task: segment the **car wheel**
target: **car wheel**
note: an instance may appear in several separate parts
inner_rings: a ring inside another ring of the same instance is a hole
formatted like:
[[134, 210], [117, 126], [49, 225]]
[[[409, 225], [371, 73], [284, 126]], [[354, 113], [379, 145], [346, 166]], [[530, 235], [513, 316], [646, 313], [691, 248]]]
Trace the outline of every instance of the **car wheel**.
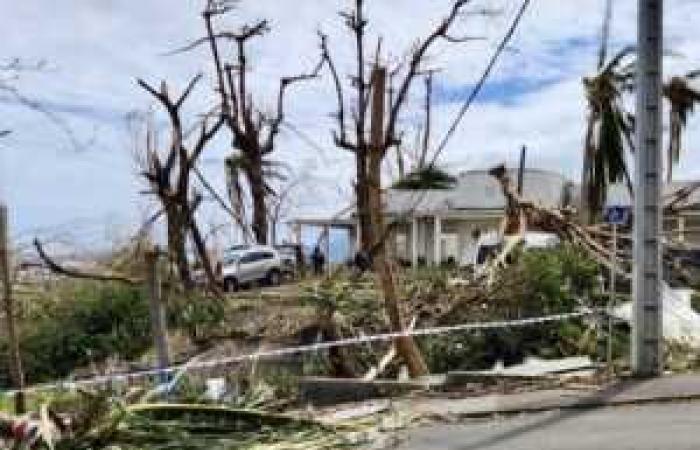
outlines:
[[224, 281], [224, 290], [227, 292], [236, 292], [238, 289], [238, 283], [236, 279], [234, 278], [226, 278]]
[[280, 284], [281, 280], [281, 273], [277, 270], [273, 270], [269, 272], [267, 279], [268, 283], [272, 286], [277, 286]]

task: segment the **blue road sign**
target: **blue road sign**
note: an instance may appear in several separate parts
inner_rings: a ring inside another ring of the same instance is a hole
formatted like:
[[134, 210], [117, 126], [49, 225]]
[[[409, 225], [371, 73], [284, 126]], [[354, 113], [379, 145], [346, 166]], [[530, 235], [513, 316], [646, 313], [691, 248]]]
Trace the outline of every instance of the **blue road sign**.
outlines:
[[608, 224], [615, 225], [625, 225], [629, 222], [631, 209], [629, 206], [607, 206], [604, 211], [604, 219]]

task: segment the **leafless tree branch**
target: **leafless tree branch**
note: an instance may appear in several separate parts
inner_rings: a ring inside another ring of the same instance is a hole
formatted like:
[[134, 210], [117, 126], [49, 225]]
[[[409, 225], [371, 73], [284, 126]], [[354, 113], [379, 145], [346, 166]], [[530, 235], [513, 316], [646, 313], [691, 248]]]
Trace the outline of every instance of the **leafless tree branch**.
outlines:
[[65, 267], [59, 264], [46, 254], [41, 243], [38, 239], [34, 239], [33, 243], [40, 258], [52, 272], [73, 278], [88, 279], [98, 281], [103, 281], [108, 282], [112, 281], [124, 283], [131, 285], [137, 285], [144, 281], [140, 279], [136, 279], [117, 274], [101, 274], [85, 272], [80, 270]]
[[384, 140], [384, 154], [390, 146], [397, 144], [396, 129], [399, 114], [406, 100], [411, 85], [418, 73], [421, 65], [428, 51], [437, 40], [446, 38], [449, 42], [449, 31], [461, 12], [471, 0], [459, 0], [454, 3], [450, 12], [427, 38], [420, 43], [414, 52], [409, 63], [407, 72], [397, 92], [394, 102], [390, 108]]

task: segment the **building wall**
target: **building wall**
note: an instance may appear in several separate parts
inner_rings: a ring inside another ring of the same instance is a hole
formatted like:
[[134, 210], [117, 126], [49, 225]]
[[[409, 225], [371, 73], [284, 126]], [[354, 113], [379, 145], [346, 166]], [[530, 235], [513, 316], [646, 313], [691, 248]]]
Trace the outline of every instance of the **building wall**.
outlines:
[[684, 217], [684, 224], [683, 229], [684, 242], [688, 244], [688, 245], [700, 247], [700, 215], [692, 214]]
[[[462, 259], [463, 255], [469, 246], [474, 245], [473, 232], [478, 229], [482, 234], [493, 231], [497, 233], [502, 218], [498, 217], [485, 218], [480, 216], [474, 218], [448, 218], [442, 219], [441, 263], [447, 261], [451, 256], [458, 264]], [[425, 217], [417, 219], [417, 258], [431, 265], [436, 263], [434, 247], [435, 235], [435, 225], [433, 217]], [[392, 254], [395, 258], [409, 262], [413, 260], [412, 249], [412, 223], [403, 223], [395, 226], [391, 241]]]
[[700, 215], [696, 213], [692, 212], [678, 216], [664, 217], [663, 224], [664, 233], [665, 237], [674, 241], [681, 242], [694, 247], [700, 247]]
[[[502, 218], [496, 217], [491, 218], [470, 218], [448, 219], [443, 220], [443, 233], [457, 235], [457, 253], [455, 260], [460, 262], [467, 249], [471, 246], [475, 244], [473, 234], [478, 229], [482, 235], [489, 232], [498, 232]], [[452, 255], [443, 255], [443, 260]]]

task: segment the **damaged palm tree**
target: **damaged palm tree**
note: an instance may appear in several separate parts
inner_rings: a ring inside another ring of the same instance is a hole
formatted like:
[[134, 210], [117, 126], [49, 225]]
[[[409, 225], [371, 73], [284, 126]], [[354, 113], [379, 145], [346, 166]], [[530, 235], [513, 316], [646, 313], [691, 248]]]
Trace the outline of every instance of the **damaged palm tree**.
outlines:
[[607, 62], [602, 62], [597, 75], [583, 79], [589, 110], [589, 114], [585, 137], [582, 190], [582, 198], [586, 206], [583, 212], [587, 214], [587, 222], [593, 223], [604, 205], [608, 184], [625, 180], [631, 195], [632, 191], [631, 179], [625, 162], [626, 147], [633, 150], [633, 116], [624, 110], [623, 93], [632, 90], [635, 72], [633, 64], [627, 63], [626, 58], [633, 54], [633, 48], [625, 48]]
[[202, 200], [201, 195], [192, 191], [190, 179], [197, 160], [222, 125], [224, 120], [218, 116], [213, 119], [207, 114], [201, 121], [195, 143], [188, 147], [181, 115], [181, 108], [202, 76], [195, 76], [186, 88], [177, 98], [173, 98], [166, 82], [162, 82], [158, 90], [141, 79], [137, 83], [158, 101], [167, 114], [169, 121], [171, 135], [168, 149], [164, 152], [159, 152], [153, 130], [149, 127], [147, 134], [145, 166], [142, 174], [149, 184], [149, 194], [155, 195], [161, 204], [167, 223], [168, 255], [172, 265], [177, 267], [179, 277], [185, 290], [193, 289], [193, 281], [186, 250], [187, 238], [191, 237], [212, 290], [218, 292], [218, 284], [206, 245], [196, 221], [195, 213]]
[[674, 76], [663, 86], [663, 94], [670, 104], [669, 113], [669, 121], [670, 133], [668, 146], [667, 167], [667, 182], [671, 183], [673, 175], [673, 166], [679, 162], [682, 146], [682, 135], [687, 123], [688, 116], [693, 112], [695, 105], [700, 104], [700, 90], [691, 86], [691, 81], [700, 77], [700, 71], [693, 71], [683, 76]]
[[584, 78], [583, 82], [588, 105], [588, 115], [583, 154], [582, 187], [582, 218], [584, 222], [594, 223], [598, 217], [605, 202], [608, 184], [625, 180], [629, 194], [633, 195], [632, 185], [625, 159], [625, 145], [634, 150], [633, 135], [634, 119], [632, 114], [626, 111], [623, 104], [623, 94], [632, 90], [634, 86], [635, 68], [633, 62], [627, 61], [635, 52], [634, 47], [626, 47], [608, 60], [608, 50], [613, 8], [612, 0], [607, 0], [603, 18], [600, 45], [598, 51], [597, 73], [593, 76]]

